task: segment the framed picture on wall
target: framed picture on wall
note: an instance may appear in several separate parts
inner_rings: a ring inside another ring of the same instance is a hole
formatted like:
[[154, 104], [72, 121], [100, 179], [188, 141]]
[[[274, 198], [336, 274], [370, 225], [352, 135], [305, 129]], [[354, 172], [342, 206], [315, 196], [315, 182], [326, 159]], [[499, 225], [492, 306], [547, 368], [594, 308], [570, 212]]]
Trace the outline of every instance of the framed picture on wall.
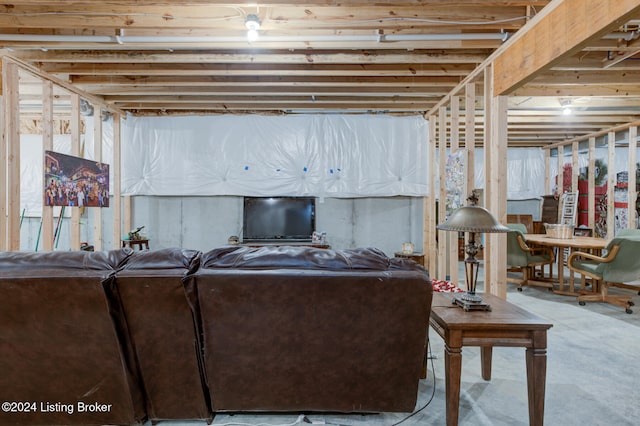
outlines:
[[59, 153], [52, 151], [45, 151], [44, 156], [44, 206], [98, 207], [109, 207], [109, 165], [78, 157]]

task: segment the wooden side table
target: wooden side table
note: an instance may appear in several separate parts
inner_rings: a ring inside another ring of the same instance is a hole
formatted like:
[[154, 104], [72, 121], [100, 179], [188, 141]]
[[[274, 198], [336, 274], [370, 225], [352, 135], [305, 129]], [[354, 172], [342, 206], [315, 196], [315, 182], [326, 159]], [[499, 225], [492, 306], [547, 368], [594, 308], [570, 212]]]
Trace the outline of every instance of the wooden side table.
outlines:
[[422, 253], [415, 252], [411, 254], [407, 254], [400, 252], [395, 252], [393, 257], [400, 258], [404, 258], [412, 260], [423, 266], [425, 266], [425, 255]]
[[481, 350], [481, 368], [483, 380], [491, 380], [491, 369], [492, 347], [497, 346], [526, 348], [526, 364], [528, 391], [529, 425], [536, 426], [543, 426], [546, 376], [546, 364], [547, 330], [553, 326], [544, 320], [496, 296], [486, 293], [482, 295], [483, 300], [491, 305], [492, 311], [466, 311], [452, 304], [451, 294], [434, 292], [430, 320], [430, 325], [445, 341], [445, 382], [446, 404], [446, 422], [448, 426], [458, 425], [459, 402], [463, 346], [479, 346]]
[[133, 249], [137, 246], [139, 250], [149, 250], [149, 240], [147, 239], [142, 239], [140, 240], [121, 240], [122, 242], [122, 247], [129, 247]]

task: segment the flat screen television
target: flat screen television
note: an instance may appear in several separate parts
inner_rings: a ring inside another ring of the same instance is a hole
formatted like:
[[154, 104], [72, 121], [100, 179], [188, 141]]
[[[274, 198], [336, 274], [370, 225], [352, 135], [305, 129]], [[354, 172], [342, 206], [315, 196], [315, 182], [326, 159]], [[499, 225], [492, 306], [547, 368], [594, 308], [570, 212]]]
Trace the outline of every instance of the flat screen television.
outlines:
[[315, 197], [245, 197], [243, 215], [243, 242], [308, 242], [312, 240], [312, 235], [315, 230]]

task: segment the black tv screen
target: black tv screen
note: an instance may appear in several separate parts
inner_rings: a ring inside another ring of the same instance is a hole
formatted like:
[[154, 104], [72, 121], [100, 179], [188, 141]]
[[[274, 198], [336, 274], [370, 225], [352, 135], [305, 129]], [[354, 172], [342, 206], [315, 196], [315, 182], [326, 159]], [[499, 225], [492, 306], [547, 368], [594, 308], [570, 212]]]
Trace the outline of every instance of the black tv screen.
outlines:
[[269, 242], [290, 241], [297, 241], [302, 242], [311, 241], [312, 235], [315, 230], [315, 197], [245, 197], [243, 215], [243, 241]]

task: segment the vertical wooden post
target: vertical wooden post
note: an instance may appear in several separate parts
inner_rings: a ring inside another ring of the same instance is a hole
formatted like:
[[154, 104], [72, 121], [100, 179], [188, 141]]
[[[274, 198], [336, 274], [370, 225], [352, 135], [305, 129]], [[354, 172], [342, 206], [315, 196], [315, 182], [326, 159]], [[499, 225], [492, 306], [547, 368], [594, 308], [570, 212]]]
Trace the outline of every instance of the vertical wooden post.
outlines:
[[[459, 96], [452, 96], [450, 106], [451, 114], [450, 151], [452, 155], [459, 150], [460, 107], [460, 100]], [[458, 270], [458, 247], [459, 241], [457, 232], [448, 232], [449, 242], [449, 269], [450, 281], [457, 285], [459, 283]]]
[[[7, 193], [8, 186], [4, 177], [7, 176], [7, 154], [6, 133], [4, 109], [5, 100], [4, 95], [0, 95], [0, 176], [4, 178], [0, 180], [0, 251], [6, 251], [7, 249]], [[4, 62], [0, 60], [0, 70], [3, 70], [0, 74], [0, 91], [4, 92]]]
[[607, 238], [613, 238], [615, 233], [615, 209], [614, 198], [615, 194], [614, 189], [616, 181], [615, 164], [615, 132], [608, 132], [607, 145], [608, 143], [608, 175], [607, 198]]
[[20, 125], [19, 102], [19, 70], [16, 64], [3, 59], [3, 87], [6, 148], [7, 192], [6, 222], [7, 220], [6, 248], [10, 251], [20, 251]]
[[593, 234], [595, 237], [595, 141], [596, 141], [595, 137], [590, 137], [588, 144], [588, 177], [587, 175], [588, 183], [588, 227], [593, 230]]
[[[53, 151], [53, 83], [48, 80], [42, 80], [43, 107], [43, 116], [42, 125], [43, 137], [43, 151]], [[38, 246], [47, 251], [53, 250], [54, 245], [53, 236], [53, 228], [54, 206], [46, 206], [43, 201], [42, 216], [42, 231], [40, 240]], [[44, 182], [45, 186], [50, 183]]]
[[636, 228], [637, 219], [636, 202], [637, 198], [636, 183], [637, 185], [636, 172], [637, 167], [636, 163], [637, 153], [636, 155], [637, 146], [637, 132], [638, 128], [635, 126], [629, 127], [628, 138], [629, 144], [628, 148], [629, 152], [628, 159], [628, 168], [629, 172], [628, 183], [628, 214], [629, 222], [628, 227], [632, 229]]
[[551, 193], [550, 176], [550, 149], [545, 149], [544, 152], [544, 193], [547, 194]]
[[[491, 211], [489, 195], [491, 188], [491, 178], [490, 174], [492, 157], [490, 156], [491, 150], [490, 143], [492, 136], [492, 128], [493, 124], [492, 115], [493, 113], [491, 100], [493, 96], [493, 70], [492, 65], [488, 65], [484, 71], [484, 128], [483, 132], [484, 146], [484, 171], [485, 169], [483, 198], [479, 203]], [[484, 284], [485, 292], [489, 292], [492, 279], [492, 259], [490, 255], [491, 245], [491, 240], [484, 237], [484, 247], [483, 251], [484, 267]], [[482, 239], [482, 236], [477, 237]]]
[[572, 192], [578, 191], [579, 164], [579, 143], [575, 140], [572, 145], [572, 183], [571, 181]]
[[117, 249], [120, 247], [122, 235], [122, 211], [121, 188], [121, 131], [120, 114], [114, 112], [113, 117], [113, 174], [114, 172], [113, 205], [114, 212], [113, 215], [114, 224], [113, 231], [113, 248]]
[[131, 195], [126, 195], [121, 198], [123, 198], [123, 228], [124, 232], [128, 232], [133, 229], [132, 223], [131, 210]]
[[[489, 172], [491, 185], [487, 194], [491, 211], [497, 220], [502, 223], [506, 223], [507, 215], [507, 194], [506, 173], [507, 153], [508, 130], [507, 126], [508, 116], [508, 97], [504, 96], [492, 97], [492, 116], [491, 137], [489, 142], [491, 159]], [[491, 258], [491, 281], [485, 285], [492, 293], [506, 300], [507, 281], [506, 234], [502, 233], [489, 233], [486, 239], [490, 242], [489, 251], [484, 254]]]
[[[557, 179], [557, 193], [560, 197], [564, 192], [564, 146], [560, 145], [557, 149], [558, 156], [557, 165], [558, 170]], [[560, 215], [558, 214], [557, 220], [559, 224]]]
[[[475, 181], [475, 118], [476, 88], [475, 83], [469, 83], [465, 85], [465, 146], [467, 154], [466, 159], [466, 166], [465, 164], [467, 178], [465, 191], [466, 193], [464, 198], [466, 203], [467, 196], [476, 188]], [[464, 241], [465, 247], [468, 243], [468, 239], [469, 235], [465, 232]]]
[[[102, 107], [99, 105], [93, 105], [94, 111], [93, 119], [94, 127], [94, 158], [96, 162], [102, 162], [102, 148], [103, 144], [102, 129]], [[102, 207], [91, 209], [93, 221], [93, 243], [95, 251], [99, 251], [103, 249], [102, 226]]]
[[467, 160], [466, 164], [467, 180], [466, 188], [467, 196], [475, 187], [475, 108], [476, 96], [475, 92], [476, 88], [474, 83], [469, 83], [465, 85], [465, 147], [467, 151]]
[[[446, 192], [445, 187], [446, 143], [446, 107], [439, 107], [438, 137], [439, 151], [439, 174], [440, 178], [439, 183], [438, 220], [438, 223], [444, 223], [446, 216]], [[447, 271], [447, 255], [446, 244], [448, 231], [438, 231], [438, 274], [437, 278], [442, 279], [446, 279]]]
[[[75, 156], [80, 156], [80, 139], [81, 135], [80, 108], [80, 95], [73, 93], [71, 95], [71, 117], [70, 121], [71, 139], [71, 154]], [[76, 206], [71, 208], [71, 231], [70, 246], [71, 250], [80, 250], [80, 208]]]
[[436, 217], [435, 213], [436, 209], [436, 191], [435, 178], [437, 171], [435, 166], [436, 152], [436, 118], [430, 115], [429, 120], [428, 151], [429, 169], [428, 197], [425, 198], [424, 212], [425, 222], [423, 243], [426, 265], [427, 269], [432, 277], [437, 277], [437, 263], [438, 255], [436, 243]]

